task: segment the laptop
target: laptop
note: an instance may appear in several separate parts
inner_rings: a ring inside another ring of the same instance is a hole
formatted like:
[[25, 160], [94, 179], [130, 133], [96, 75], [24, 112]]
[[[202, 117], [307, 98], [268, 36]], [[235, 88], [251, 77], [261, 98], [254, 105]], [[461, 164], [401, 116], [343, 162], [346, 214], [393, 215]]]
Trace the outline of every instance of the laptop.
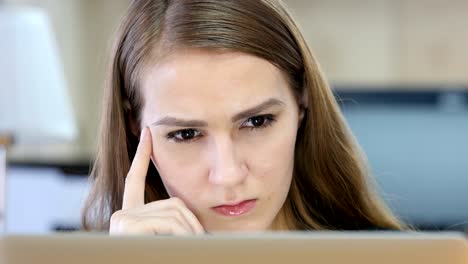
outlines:
[[136, 263], [140, 264], [153, 263], [236, 263], [244, 264], [251, 263], [285, 264], [302, 263], [341, 263], [358, 264], [375, 263], [384, 264], [389, 263], [468, 264], [468, 239], [461, 233], [378, 232], [341, 232], [319, 231], [314, 232], [265, 233], [241, 234], [224, 234], [178, 237], [174, 236], [110, 236], [102, 234], [90, 234], [78, 233], [36, 236], [28, 235], [12, 235], [2, 237], [0, 241], [0, 263], [16, 264], [29, 263], [66, 263], [70, 264], [107, 263], [117, 264], [124, 263]]

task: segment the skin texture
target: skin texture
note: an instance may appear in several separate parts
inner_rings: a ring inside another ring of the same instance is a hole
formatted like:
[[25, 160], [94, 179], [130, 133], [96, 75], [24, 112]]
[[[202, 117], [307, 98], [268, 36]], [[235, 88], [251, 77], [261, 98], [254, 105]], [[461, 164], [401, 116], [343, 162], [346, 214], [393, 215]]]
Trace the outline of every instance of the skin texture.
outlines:
[[[111, 232], [120, 233], [131, 232], [130, 228], [137, 229], [135, 233], [149, 232], [162, 233], [185, 233], [172, 225], [184, 226], [188, 233], [200, 232], [200, 223], [204, 231], [212, 232], [223, 231], [262, 231], [271, 229], [280, 222], [281, 209], [287, 196], [293, 174], [295, 141], [300, 117], [298, 105], [286, 80], [279, 69], [267, 61], [254, 56], [241, 53], [186, 50], [171, 55], [156, 64], [148, 66], [141, 76], [141, 91], [144, 98], [140, 128], [148, 127], [146, 147], [139, 146], [146, 154], [136, 157], [129, 173], [138, 184], [127, 179], [124, 197], [124, 209], [114, 214], [111, 220]], [[173, 198], [144, 205], [142, 201], [144, 177], [149, 159], [154, 163], [169, 194]], [[224, 216], [215, 212], [212, 208], [219, 205], [236, 203], [256, 198], [255, 208], [247, 213], [239, 216]], [[176, 220], [177, 224], [162, 220], [162, 215], [184, 215], [183, 220]], [[267, 102], [271, 102], [264, 109], [241, 116], [238, 114]], [[174, 118], [185, 120], [199, 120], [190, 124], [173, 124]], [[173, 214], [160, 213], [170, 207]], [[158, 229], [157, 225], [167, 227]], [[139, 229], [134, 226], [144, 226]]]

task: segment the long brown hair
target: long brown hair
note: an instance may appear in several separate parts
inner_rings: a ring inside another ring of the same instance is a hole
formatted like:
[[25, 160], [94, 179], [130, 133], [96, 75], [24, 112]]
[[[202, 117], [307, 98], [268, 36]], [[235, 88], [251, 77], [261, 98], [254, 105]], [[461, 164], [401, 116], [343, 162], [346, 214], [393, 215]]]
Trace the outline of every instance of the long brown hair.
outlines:
[[[181, 48], [189, 48], [243, 52], [265, 59], [280, 69], [285, 74], [297, 99], [306, 96], [308, 104], [304, 106], [305, 116], [298, 130], [295, 152], [295, 163], [291, 187], [282, 211], [289, 229], [294, 230], [330, 229], [337, 230], [380, 229], [402, 229], [403, 225], [391, 213], [376, 194], [373, 181], [368, 172], [365, 159], [350, 131], [328, 84], [300, 31], [280, 0], [246, 0], [230, 1], [208, 0], [133, 0], [118, 32], [110, 64], [110, 72], [105, 89], [99, 142], [96, 160], [91, 174], [93, 185], [88, 199], [84, 207], [82, 223], [85, 230], [106, 230], [112, 213], [121, 209], [125, 178], [135, 154], [138, 138], [131, 132], [130, 123], [131, 119], [139, 121], [142, 101], [139, 89], [139, 81], [144, 67]], [[168, 197], [159, 175], [151, 163], [147, 175], [145, 201], [149, 202]]]

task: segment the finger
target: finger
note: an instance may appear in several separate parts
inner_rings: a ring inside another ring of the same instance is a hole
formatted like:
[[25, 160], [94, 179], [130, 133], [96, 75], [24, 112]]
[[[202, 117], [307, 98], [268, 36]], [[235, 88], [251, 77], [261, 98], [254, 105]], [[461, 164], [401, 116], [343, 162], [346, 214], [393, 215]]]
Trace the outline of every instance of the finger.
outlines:
[[190, 235], [194, 232], [188, 227], [183, 225], [178, 219], [172, 217], [168, 217], [166, 218], [159, 218], [158, 224], [157, 226], [153, 226], [153, 233], [163, 235], [167, 234], [168, 235]]
[[123, 221], [119, 226], [118, 231], [114, 231], [111, 235], [135, 235], [146, 234], [169, 235], [189, 235], [193, 232], [188, 228], [184, 227], [178, 220], [172, 217], [163, 217], [159, 216], [157, 217], [143, 217], [134, 218], [130, 220]]
[[191, 234], [195, 234], [195, 232], [183, 213], [178, 209], [176, 208], [171, 208], [173, 209], [168, 209], [160, 211], [154, 212], [156, 211], [147, 211], [143, 213], [142, 212], [142, 216], [149, 218], [173, 218], [176, 223], [184, 228], [189, 231], [190, 231]]
[[[185, 228], [195, 234], [195, 230], [194, 230], [184, 214], [180, 209], [170, 205], [157, 205], [153, 206], [153, 204], [149, 203], [141, 207], [132, 209], [133, 212], [141, 217], [150, 218], [167, 217], [165, 218], [171, 217], [175, 219]], [[162, 201], [158, 201], [158, 203], [160, 202]]]
[[139, 144], [130, 169], [125, 180], [125, 184], [122, 209], [126, 209], [133, 208], [144, 205], [144, 197], [146, 174], [147, 174], [150, 158], [152, 151], [152, 147], [151, 132], [146, 126], [142, 131]]
[[149, 203], [142, 207], [135, 209], [141, 214], [146, 214], [156, 216], [166, 216], [170, 215], [175, 216], [180, 219], [182, 216], [182, 221], [188, 224], [188, 225], [194, 234], [204, 234], [205, 230], [195, 215], [186, 205], [181, 199], [176, 197], [173, 197], [168, 199], [156, 201]]
[[183, 214], [184, 216], [185, 214], [186, 219], [192, 228], [193, 233], [196, 234], [204, 234], [205, 232], [204, 228], [194, 214], [187, 208], [183, 208], [185, 209], [181, 209]]
[[205, 231], [203, 227], [193, 212], [189, 210], [185, 203], [180, 199], [176, 197], [170, 198], [174, 201], [172, 201], [185, 218], [186, 220], [190, 225], [192, 229], [195, 234], [201, 234], [205, 233]]

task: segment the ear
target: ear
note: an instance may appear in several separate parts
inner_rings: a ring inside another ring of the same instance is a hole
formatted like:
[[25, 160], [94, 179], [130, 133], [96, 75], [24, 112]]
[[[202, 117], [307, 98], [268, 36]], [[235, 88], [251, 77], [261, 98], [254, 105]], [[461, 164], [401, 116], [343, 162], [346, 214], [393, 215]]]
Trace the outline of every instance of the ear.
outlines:
[[130, 104], [128, 100], [125, 100], [123, 103], [124, 112], [128, 120], [130, 129], [133, 135], [139, 139], [140, 137], [140, 133], [141, 133], [139, 124], [135, 117], [134, 113], [132, 111]]

